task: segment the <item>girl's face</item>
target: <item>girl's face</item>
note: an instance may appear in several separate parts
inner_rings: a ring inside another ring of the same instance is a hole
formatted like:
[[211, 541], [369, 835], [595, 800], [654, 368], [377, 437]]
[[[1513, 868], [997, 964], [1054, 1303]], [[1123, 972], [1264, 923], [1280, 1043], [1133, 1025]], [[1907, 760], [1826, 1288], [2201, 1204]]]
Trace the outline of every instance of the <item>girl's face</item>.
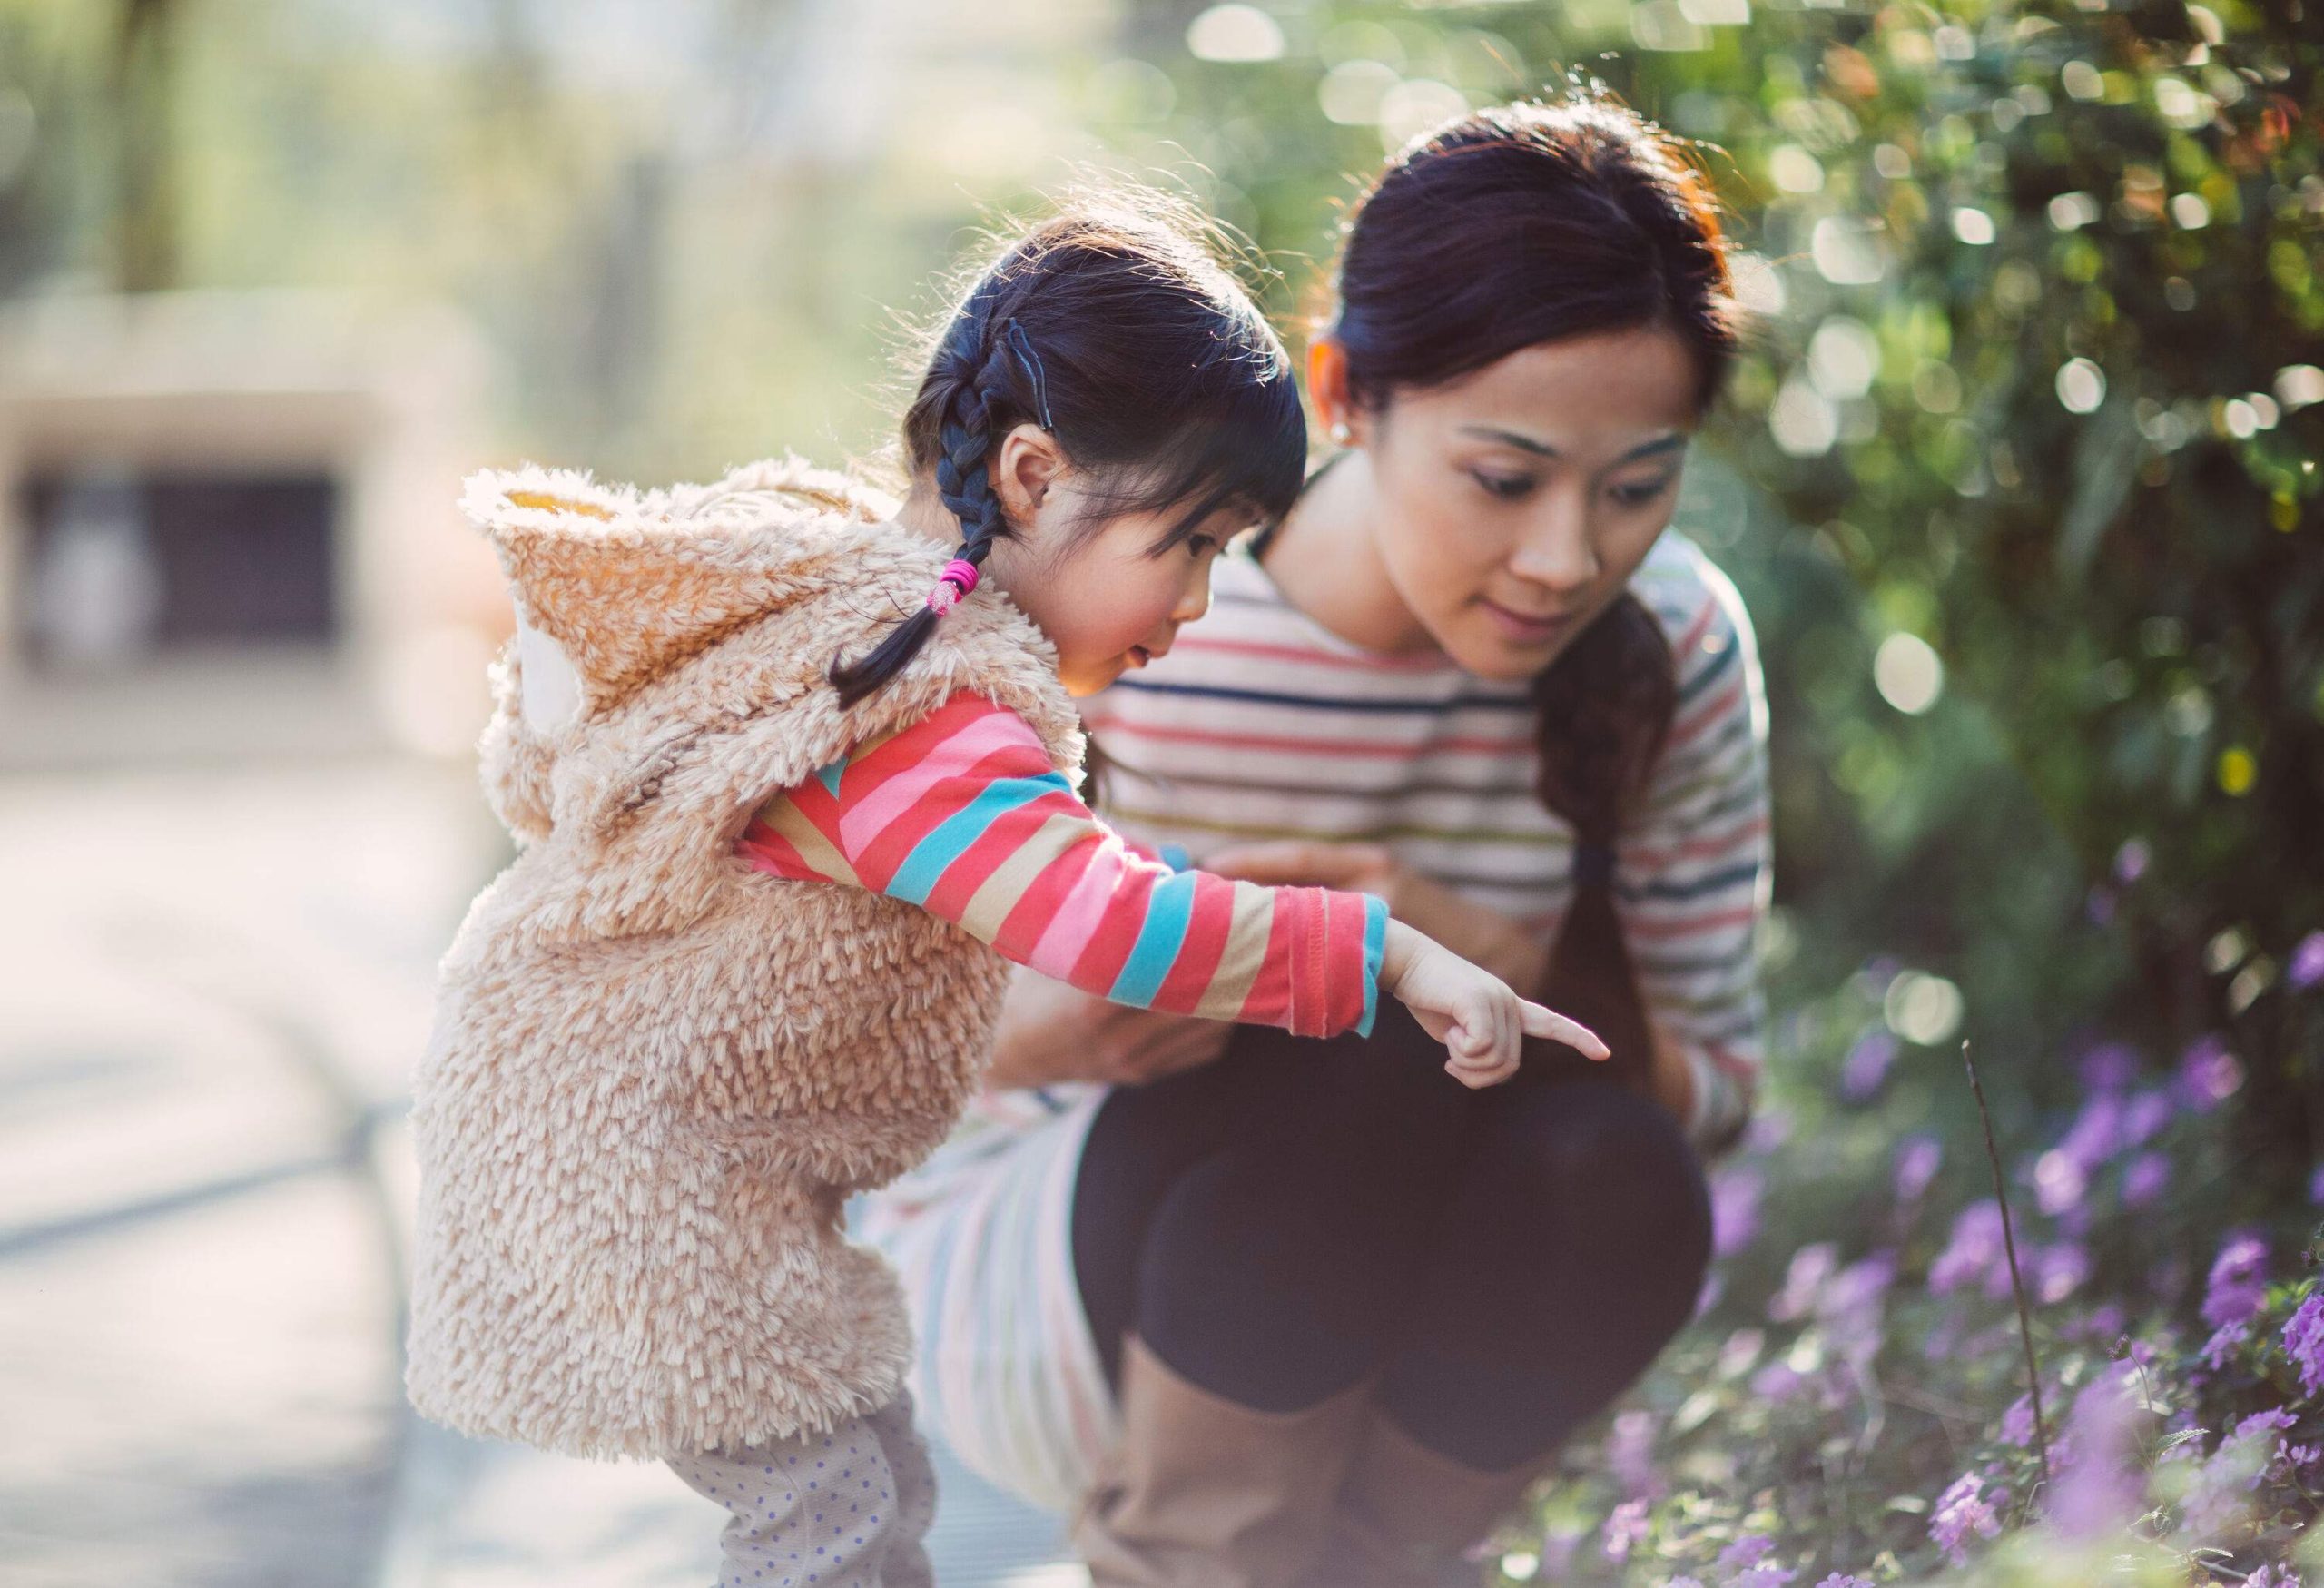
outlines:
[[1034, 427], [1019, 426], [1003, 443], [995, 481], [1018, 534], [994, 546], [986, 565], [1016, 605], [1041, 628], [1058, 648], [1059, 678], [1072, 695], [1088, 695], [1170, 649], [1179, 626], [1200, 618], [1208, 608], [1210, 565], [1227, 540], [1251, 524], [1249, 513], [1224, 508], [1196, 527], [1193, 534], [1157, 553], [1154, 548], [1181, 517], [1176, 510], [1112, 514], [1094, 518], [1103, 506], [1080, 476], [1063, 466], [1049, 438]]
[[1469, 672], [1508, 682], [1537, 676], [1619, 596], [1673, 515], [1687, 443], [1697, 424], [1697, 369], [1684, 343], [1663, 328], [1640, 328], [1534, 345], [1443, 387], [1397, 391], [1376, 410], [1347, 405], [1344, 351], [1321, 343], [1311, 372], [1324, 421], [1345, 421], [1356, 453], [1339, 465], [1367, 472], [1374, 508], [1369, 516], [1380, 564], [1415, 626], [1413, 644], [1433, 643]]

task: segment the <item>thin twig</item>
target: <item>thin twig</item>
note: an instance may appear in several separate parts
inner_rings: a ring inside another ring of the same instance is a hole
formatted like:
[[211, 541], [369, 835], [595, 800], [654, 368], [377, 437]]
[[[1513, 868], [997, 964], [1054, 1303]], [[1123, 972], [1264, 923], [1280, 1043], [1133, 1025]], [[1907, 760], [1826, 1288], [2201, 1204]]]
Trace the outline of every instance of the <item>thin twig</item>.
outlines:
[[1979, 1114], [2004, 1228], [2004, 1246], [2027, 1366], [2037, 1450], [2045, 1479], [2053, 1475], [2039, 1369], [2032, 1332], [2030, 1310], [2020, 1270], [2002, 1164], [1995, 1143], [1991, 1115], [1970, 1051], [1970, 1042], [1963, 1041], [1962, 1055]]

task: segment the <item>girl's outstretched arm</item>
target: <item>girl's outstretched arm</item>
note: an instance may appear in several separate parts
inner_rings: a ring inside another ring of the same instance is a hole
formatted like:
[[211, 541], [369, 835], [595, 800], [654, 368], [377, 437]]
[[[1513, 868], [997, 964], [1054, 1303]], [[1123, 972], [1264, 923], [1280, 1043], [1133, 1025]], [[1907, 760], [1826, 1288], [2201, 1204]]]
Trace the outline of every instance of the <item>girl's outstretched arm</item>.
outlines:
[[1012, 961], [1118, 1003], [1285, 1028], [1305, 1036], [1370, 1031], [1389, 925], [1385, 902], [1370, 895], [1316, 888], [1269, 888], [1176, 867], [1106, 827], [1052, 764], [1039, 735], [1019, 715], [980, 696], [961, 694], [902, 733], [859, 746], [845, 759], [767, 801], [745, 831], [738, 848], [756, 867], [780, 876], [862, 885], [920, 906], [959, 925]]
[[1389, 917], [1384, 900], [1363, 893], [1305, 887], [1269, 887], [1174, 867], [1105, 826], [1051, 764], [1039, 737], [1021, 717], [980, 696], [962, 694], [902, 733], [859, 746], [844, 760], [768, 800], [744, 832], [738, 850], [756, 866], [778, 876], [871, 887], [955, 922], [1011, 960], [1117, 1003], [1285, 1028], [1314, 1037], [1370, 1030], [1383, 987], [1404, 1000], [1452, 1051], [1453, 1072], [1473, 1084], [1488, 1084], [1513, 1070], [1520, 1033], [1556, 1036], [1589, 1051], [1600, 1046], [1582, 1028], [1519, 999], [1497, 980]]

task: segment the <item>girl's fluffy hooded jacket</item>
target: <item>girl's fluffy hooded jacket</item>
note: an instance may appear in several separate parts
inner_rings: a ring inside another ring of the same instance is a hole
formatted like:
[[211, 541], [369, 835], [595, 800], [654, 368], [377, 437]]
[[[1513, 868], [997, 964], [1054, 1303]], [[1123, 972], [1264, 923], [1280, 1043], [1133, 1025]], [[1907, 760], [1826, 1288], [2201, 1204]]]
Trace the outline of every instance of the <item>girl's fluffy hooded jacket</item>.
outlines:
[[902, 1386], [909, 1330], [892, 1274], [842, 1236], [842, 1200], [911, 1167], [943, 1139], [980, 1073], [1009, 969], [958, 927], [866, 890], [770, 878], [734, 854], [734, 843], [754, 808], [870, 737], [908, 725], [963, 689], [985, 695], [1027, 717], [1068, 776], [1078, 776], [1083, 740], [1046, 638], [990, 587], [959, 605], [897, 681], [844, 712], [825, 676], [835, 656], [859, 656], [921, 602], [947, 560], [943, 549], [892, 522], [893, 505], [850, 480], [789, 462], [739, 469], [717, 486], [642, 494], [537, 468], [473, 478], [463, 506], [500, 551], [527, 640], [552, 642], [578, 684], [570, 712], [546, 725], [513, 643], [495, 672], [497, 709], [482, 745], [486, 788], [521, 853], [473, 903], [444, 962], [436, 1029], [416, 1080], [413, 1123], [421, 1178], [407, 1387], [420, 1412], [458, 1429], [586, 1456], [643, 1456], [765, 1443], [878, 1408]]

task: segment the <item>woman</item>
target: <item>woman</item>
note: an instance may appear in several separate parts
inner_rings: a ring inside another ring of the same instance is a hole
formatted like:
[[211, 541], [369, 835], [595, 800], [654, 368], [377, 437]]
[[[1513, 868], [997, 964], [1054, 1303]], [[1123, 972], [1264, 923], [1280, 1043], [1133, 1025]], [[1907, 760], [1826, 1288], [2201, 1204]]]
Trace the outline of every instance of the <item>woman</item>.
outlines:
[[1113, 1011], [1036, 981], [1013, 990], [985, 1108], [943, 1157], [874, 1208], [870, 1231], [897, 1260], [918, 1313], [923, 1403], [968, 1463], [1025, 1494], [1079, 1508], [1075, 1538], [1103, 1585], [1415, 1584], [1462, 1578], [1461, 1553], [1519, 1498], [1566, 1436], [1630, 1384], [1687, 1318], [1708, 1262], [1708, 1215], [1698, 1152], [1730, 1140], [1744, 1121], [1759, 1055], [1751, 937], [1766, 895], [1764, 719], [1748, 623], [1730, 587], [1669, 526], [1686, 448], [1732, 358], [1735, 318], [1719, 229], [1700, 177], [1663, 134], [1615, 104], [1588, 100], [1476, 113], [1421, 140], [1391, 163], [1349, 222], [1335, 319], [1310, 349], [1310, 399], [1339, 449], [1277, 528], [1216, 566], [1213, 612], [1147, 669], [1089, 703], [1088, 724], [1110, 762], [1109, 810], [1125, 829], [1249, 879], [1359, 888], [1386, 896], [1394, 913], [1597, 1028], [1617, 1057], [1590, 1075], [1564, 1050], [1541, 1049], [1498, 1094], [1470, 1094], [1436, 1071], [1414, 1027], [1384, 1016], [1372, 1037], [1308, 1042]]

